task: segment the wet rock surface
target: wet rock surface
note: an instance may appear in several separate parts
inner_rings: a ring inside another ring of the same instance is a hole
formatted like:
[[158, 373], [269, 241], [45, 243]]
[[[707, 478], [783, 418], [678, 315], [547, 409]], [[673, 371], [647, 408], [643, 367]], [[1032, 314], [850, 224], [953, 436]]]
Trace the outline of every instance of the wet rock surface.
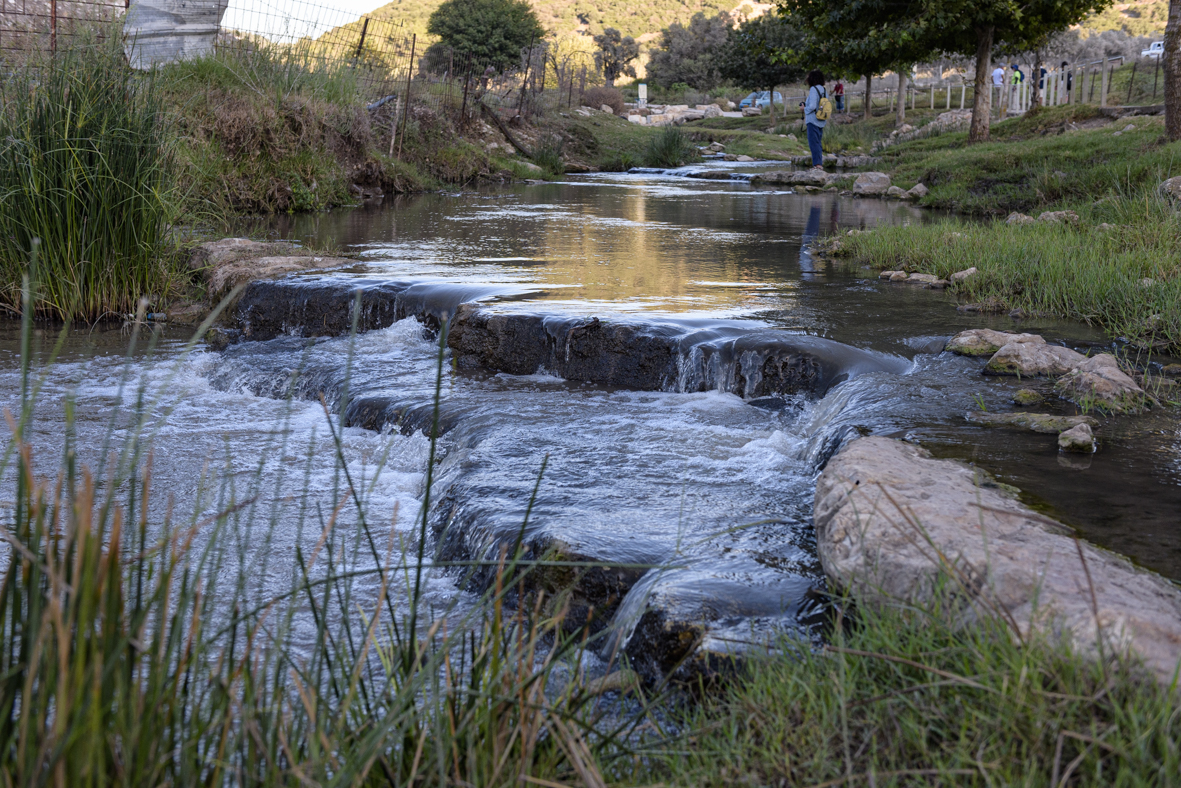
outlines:
[[235, 306], [234, 320], [244, 339], [265, 340], [287, 334], [306, 336], [337, 336], [349, 333], [353, 328], [355, 308], [357, 330], [363, 331], [387, 327], [406, 315], [406, 307], [400, 308], [398, 296], [407, 289], [407, 284], [381, 283], [364, 286], [341, 280], [305, 283], [257, 281], [248, 285]]
[[1119, 413], [1137, 412], [1151, 404], [1151, 398], [1121, 369], [1114, 355], [1104, 353], [1084, 360], [1057, 381], [1055, 389], [1062, 396], [1078, 403], [1101, 407], [1106, 410]]
[[970, 356], [984, 356], [994, 354], [1004, 346], [1013, 343], [1045, 344], [1045, 340], [1041, 336], [1032, 334], [1016, 334], [997, 331], [990, 329], [971, 329], [957, 334], [946, 344], [946, 350], [959, 355]]
[[489, 312], [471, 304], [459, 308], [447, 339], [459, 369], [481, 369], [525, 376], [543, 370], [570, 380], [641, 390], [707, 391], [716, 389], [750, 397], [805, 392], [823, 394], [830, 386], [866, 371], [902, 371], [906, 363], [816, 337], [775, 332], [744, 332], [728, 336], [717, 332], [687, 333], [682, 326], [606, 321], [595, 318], [562, 318]]
[[985, 368], [985, 374], [1025, 377], [1056, 377], [1067, 374], [1086, 360], [1085, 356], [1072, 350], [1060, 346], [1033, 342], [1010, 342], [998, 350], [989, 361]]
[[[815, 500], [815, 519], [821, 564], [831, 581], [852, 591], [859, 604], [869, 607], [932, 602], [937, 592], [951, 597], [946, 601], [962, 621], [1001, 614], [1026, 638], [1035, 632], [1070, 640], [1076, 648], [1096, 658], [1132, 653], [1163, 684], [1171, 682], [1181, 657], [1181, 588], [1121, 557], [1074, 539], [1065, 527], [1037, 513], [988, 484], [979, 471], [953, 461], [933, 459], [919, 447], [874, 436], [854, 441], [831, 460], [819, 478]], [[941, 576], [950, 578], [945, 586], [938, 583]]]
[[356, 264], [355, 259], [319, 254], [287, 242], [258, 242], [243, 238], [227, 238], [202, 244], [192, 252], [188, 264], [190, 270], [201, 274], [205, 278], [208, 297], [214, 301], [221, 299], [234, 288], [258, 279], [271, 279], [297, 272], [351, 266]]
[[1006, 426], [1027, 429], [1034, 432], [1050, 434], [1063, 432], [1081, 424], [1096, 425], [1098, 421], [1088, 416], [1065, 416], [1042, 413], [1007, 413], [969, 412], [966, 417], [971, 422], [988, 426]]
[[1095, 452], [1097, 447], [1093, 431], [1088, 423], [1081, 423], [1060, 433], [1058, 439], [1058, 446], [1061, 451], [1086, 454], [1091, 454]]

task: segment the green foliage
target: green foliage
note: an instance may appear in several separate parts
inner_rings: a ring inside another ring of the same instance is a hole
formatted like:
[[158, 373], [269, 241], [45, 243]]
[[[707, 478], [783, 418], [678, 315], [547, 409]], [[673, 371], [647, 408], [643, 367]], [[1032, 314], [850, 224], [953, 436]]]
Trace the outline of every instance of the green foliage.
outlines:
[[783, 642], [775, 655], [751, 659], [747, 673], [716, 698], [706, 697], [683, 725], [687, 739], [653, 754], [672, 784], [701, 786], [762, 785], [818, 786], [861, 785], [1051, 786], [1174, 785], [1181, 770], [1181, 707], [1174, 693], [1141, 674], [1133, 663], [1096, 664], [1058, 644], [1041, 639], [1019, 639], [996, 619], [965, 627], [956, 594], [948, 593], [946, 606], [936, 603], [916, 608], [899, 606], [857, 613], [852, 621], [837, 620], [828, 645], [818, 651], [798, 642]]
[[440, 37], [440, 43], [458, 52], [470, 54], [479, 63], [487, 63], [501, 70], [514, 67], [520, 62], [522, 50], [541, 41], [545, 34], [536, 14], [526, 0], [445, 0], [430, 16], [427, 31]]
[[539, 140], [533, 152], [532, 162], [545, 169], [547, 174], [554, 176], [562, 175], [565, 170], [565, 163], [563, 155], [564, 143], [562, 137], [555, 135], [543, 135]]
[[639, 46], [632, 37], [622, 37], [618, 29], [608, 28], [593, 39], [596, 49], [594, 57], [596, 66], [604, 76], [607, 86], [613, 86], [615, 80], [621, 76], [636, 77], [636, 71], [631, 62], [639, 58]]
[[150, 295], [163, 298], [184, 281], [165, 253], [168, 229], [177, 213], [178, 191], [171, 167], [168, 133], [157, 83], [152, 75], [137, 75], [126, 65], [118, 36], [103, 42], [89, 41], [45, 58], [32, 57], [27, 67], [0, 82], [0, 253], [0, 303], [12, 310], [21, 310], [21, 281], [34, 240], [40, 238], [45, 284], [32, 308], [44, 316], [93, 320], [107, 312], [134, 313], [139, 298]]
[[645, 165], [651, 167], [673, 168], [681, 166], [698, 155], [688, 137], [678, 126], [665, 126], [656, 136], [651, 138], [645, 151], [644, 158]]
[[723, 12], [708, 18], [703, 12], [694, 15], [687, 26], [679, 23], [672, 24], [662, 31], [659, 46], [651, 51], [647, 72], [649, 80], [658, 85], [667, 87], [677, 83], [683, 83], [698, 90], [711, 90], [722, 81], [717, 55], [729, 38], [733, 19], [728, 13]]
[[779, 53], [800, 48], [803, 37], [780, 16], [772, 13], [746, 21], [730, 32], [725, 44], [718, 49], [716, 58], [721, 76], [745, 88], [754, 89], [771, 89], [779, 85], [800, 81], [807, 71], [797, 60], [778, 57]]

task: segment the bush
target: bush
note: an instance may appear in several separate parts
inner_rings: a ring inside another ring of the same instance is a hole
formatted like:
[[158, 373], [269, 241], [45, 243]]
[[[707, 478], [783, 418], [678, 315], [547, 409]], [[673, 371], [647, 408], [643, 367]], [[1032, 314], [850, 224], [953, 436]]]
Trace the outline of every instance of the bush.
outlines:
[[674, 168], [684, 165], [696, 152], [687, 135], [677, 126], [667, 126], [656, 136], [652, 138], [645, 152], [645, 165], [652, 167]]
[[623, 95], [618, 89], [606, 87], [593, 87], [584, 91], [582, 100], [583, 105], [598, 109], [604, 105], [610, 106], [615, 115], [623, 115], [626, 107]]
[[532, 156], [533, 162], [544, 169], [548, 173], [554, 175], [560, 175], [565, 172], [565, 162], [563, 157], [564, 141], [559, 135], [549, 135], [539, 140]]
[[31, 307], [40, 315], [93, 320], [106, 313], [134, 313], [138, 299], [149, 294], [164, 298], [181, 280], [177, 270], [161, 260], [167, 229], [175, 215], [174, 185], [161, 104], [153, 75], [137, 75], [126, 65], [119, 36], [100, 43], [82, 41], [50, 58], [32, 58], [27, 67], [0, 86], [0, 218], [0, 302], [15, 310], [21, 309], [21, 282], [35, 239], [41, 240], [41, 276], [46, 285]]

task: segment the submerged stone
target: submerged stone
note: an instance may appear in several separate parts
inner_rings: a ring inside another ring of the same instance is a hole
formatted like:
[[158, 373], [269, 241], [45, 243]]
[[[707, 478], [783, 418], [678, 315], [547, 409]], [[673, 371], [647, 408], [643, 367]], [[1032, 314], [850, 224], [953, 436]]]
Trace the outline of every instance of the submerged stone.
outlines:
[[990, 426], [1011, 426], [1030, 430], [1034, 432], [1050, 434], [1063, 432], [1079, 425], [1097, 425], [1096, 420], [1088, 416], [1064, 416], [1041, 413], [995, 413], [979, 411], [967, 413], [967, 419], [975, 423]]
[[1024, 388], [1019, 390], [1014, 394], [1012, 401], [1016, 404], [1022, 406], [1027, 406], [1038, 405], [1045, 401], [1045, 397], [1040, 393], [1032, 389]]

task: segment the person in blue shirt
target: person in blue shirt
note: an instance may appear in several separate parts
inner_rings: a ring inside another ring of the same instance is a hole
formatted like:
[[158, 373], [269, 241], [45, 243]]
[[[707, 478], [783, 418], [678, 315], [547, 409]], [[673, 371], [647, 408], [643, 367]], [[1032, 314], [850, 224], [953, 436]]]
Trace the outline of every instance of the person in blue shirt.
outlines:
[[818, 70], [813, 70], [808, 73], [806, 80], [809, 89], [806, 100], [803, 104], [808, 142], [811, 154], [813, 169], [822, 169], [823, 154], [821, 142], [826, 121], [816, 119], [816, 112], [822, 98], [827, 97], [824, 85], [824, 74]]

